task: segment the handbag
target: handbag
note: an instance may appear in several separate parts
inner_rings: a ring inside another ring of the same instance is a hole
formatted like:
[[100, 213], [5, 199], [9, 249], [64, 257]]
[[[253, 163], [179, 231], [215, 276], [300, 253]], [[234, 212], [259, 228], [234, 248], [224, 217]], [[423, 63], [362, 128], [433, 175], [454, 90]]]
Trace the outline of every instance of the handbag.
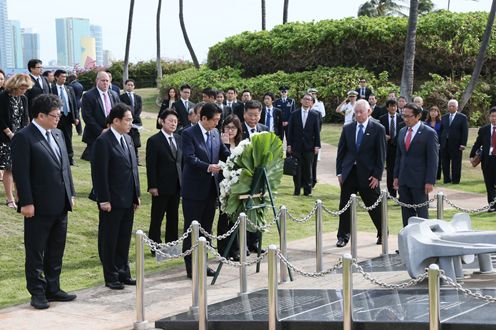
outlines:
[[299, 164], [297, 158], [292, 156], [289, 156], [285, 158], [284, 162], [283, 173], [286, 175], [292, 176], [296, 176], [297, 174]]
[[476, 152], [474, 157], [472, 158], [471, 163], [473, 167], [477, 167], [481, 161], [482, 149], [482, 147], [476, 151]]

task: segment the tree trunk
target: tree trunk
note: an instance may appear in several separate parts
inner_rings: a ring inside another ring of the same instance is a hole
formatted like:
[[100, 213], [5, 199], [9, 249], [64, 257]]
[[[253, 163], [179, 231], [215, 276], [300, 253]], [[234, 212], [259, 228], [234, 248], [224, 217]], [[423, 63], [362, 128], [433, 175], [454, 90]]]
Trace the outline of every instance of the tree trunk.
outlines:
[[288, 15], [289, 0], [284, 0], [283, 13], [283, 24], [287, 23]]
[[195, 67], [199, 70], [199, 63], [191, 44], [185, 28], [183, 13], [183, 0], [179, 0], [179, 16], [180, 24], [184, 39], [187, 47], [189, 51], [193, 62]]
[[492, 0], [492, 5], [490, 10], [486, 27], [482, 40], [476, 62], [470, 81], [465, 90], [461, 98], [459, 106], [459, 110], [462, 111], [465, 106], [468, 102], [474, 90], [478, 80], [482, 67], [484, 63], [486, 53], [489, 43], [491, 36], [492, 29], [494, 22], [496, 10], [496, 0]]
[[160, 86], [160, 82], [162, 77], [161, 55], [160, 31], [160, 26], [161, 8], [162, 0], [158, 0], [158, 4], [156, 18], [156, 48], [157, 46], [156, 53], [156, 67], [157, 79], [156, 77], [157, 88], [161, 87]]
[[266, 30], [266, 2], [265, 0], [261, 0], [261, 6], [262, 24], [262, 29], [263, 31]]
[[125, 55], [123, 67], [123, 75], [122, 73], [123, 84], [124, 86], [124, 82], [128, 79], [129, 71], [129, 54], [131, 38], [133, 16], [134, 6], [135, 1], [131, 0], [130, 3], [129, 15], [128, 22], [128, 27], [126, 40]]
[[415, 50], [416, 36], [416, 32], [418, 13], [418, 0], [410, 0], [410, 7], [408, 23], [408, 28], [406, 40], [405, 45], [404, 57], [404, 61], [401, 80], [400, 95], [405, 97], [409, 103], [410, 102], [413, 90], [414, 72]]
[[450, 10], [450, 0], [448, 0], [447, 12], [448, 11]]

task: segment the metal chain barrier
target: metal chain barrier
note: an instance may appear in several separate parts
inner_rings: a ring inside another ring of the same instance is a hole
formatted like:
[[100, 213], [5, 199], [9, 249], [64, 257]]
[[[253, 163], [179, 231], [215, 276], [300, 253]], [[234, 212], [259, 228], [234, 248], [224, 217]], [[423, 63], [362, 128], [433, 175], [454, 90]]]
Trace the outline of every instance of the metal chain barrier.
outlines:
[[281, 213], [280, 209], [279, 211], [274, 219], [270, 222], [264, 225], [258, 226], [247, 217], [246, 218], [246, 222], [253, 228], [259, 231], [264, 231], [268, 229], [277, 222], [278, 219]]
[[144, 243], [150, 247], [151, 251], [152, 251], [164, 258], [169, 259], [177, 259], [182, 258], [189, 255], [198, 247], [198, 243], [194, 244], [191, 248], [177, 255], [171, 255], [164, 252], [160, 249], [161, 244], [159, 244], [150, 239], [145, 235], [147, 234], [142, 234], [144, 235], [143, 240]]
[[452, 279], [450, 277], [446, 276], [444, 270], [440, 270], [440, 278], [446, 282], [446, 283], [454, 288], [458, 291], [477, 299], [483, 300], [486, 302], [492, 303], [496, 303], [496, 297], [495, 297], [488, 295], [484, 295], [478, 292], [473, 292], [472, 290], [465, 288], [462, 287], [462, 285], [456, 282]]
[[435, 199], [437, 198], [432, 198], [422, 203], [418, 204], [409, 204], [399, 201], [399, 199], [389, 194], [389, 192], [388, 191], [387, 196], [395, 203], [403, 207], [410, 208], [420, 208], [425, 206], [429, 206], [429, 204], [437, 200]]
[[158, 251], [162, 248], [167, 247], [173, 247], [184, 241], [190, 234], [192, 231], [192, 226], [189, 227], [178, 240], [172, 242], [164, 243], [158, 243], [149, 238], [146, 234], [142, 234], [144, 235], [144, 242], [150, 247], [152, 251]]
[[381, 203], [383, 196], [384, 192], [381, 192], [378, 198], [375, 203], [368, 207], [364, 204], [364, 202], [360, 199], [358, 203], [360, 207], [368, 211], [370, 211], [374, 209]]
[[474, 209], [467, 209], [456, 205], [445, 196], [443, 196], [443, 197], [447, 204], [460, 211], [467, 213], [478, 213], [486, 211], [491, 208], [496, 204], [496, 199], [494, 200], [489, 204], [483, 207], [478, 208]]
[[277, 255], [284, 264], [290, 269], [294, 272], [306, 277], [315, 278], [323, 277], [329, 274], [334, 272], [338, 269], [342, 267], [342, 258], [340, 258], [336, 264], [332, 267], [326, 270], [319, 272], [306, 272], [298, 268], [288, 261], [284, 256], [278, 248], [276, 251]]
[[297, 218], [292, 215], [289, 211], [288, 209], [287, 214], [292, 221], [299, 223], [304, 223], [309, 221], [315, 213], [317, 209], [317, 205], [315, 204], [314, 208], [311, 210], [309, 214], [301, 218]]
[[356, 259], [353, 259], [353, 265], [362, 276], [367, 280], [374, 284], [384, 288], [391, 289], [400, 289], [413, 286], [418, 284], [425, 280], [428, 276], [427, 271], [415, 278], [407, 281], [396, 284], [391, 284], [380, 281], [373, 277], [368, 273], [363, 270], [363, 267], [358, 264]]
[[351, 198], [350, 198], [347, 203], [341, 210], [337, 211], [333, 211], [329, 209], [324, 205], [322, 203], [322, 207], [324, 211], [333, 216], [339, 216], [345, 212], [351, 206], [352, 202]]
[[217, 250], [208, 243], [207, 242], [206, 248], [207, 246], [207, 250], [211, 252], [214, 256], [216, 260], [224, 264], [234, 267], [239, 268], [244, 265], [245, 266], [250, 266], [258, 263], [262, 261], [268, 254], [268, 249], [264, 252], [258, 257], [251, 260], [247, 261], [244, 263], [233, 261], [226, 258], [219, 254]]
[[238, 227], [240, 223], [240, 218], [238, 217], [237, 221], [236, 221], [231, 229], [230, 229], [224, 234], [217, 236], [211, 234], [201, 227], [201, 224], [199, 227], [200, 232], [206, 237], [212, 240], [217, 240], [217, 241], [225, 239], [231, 235]]

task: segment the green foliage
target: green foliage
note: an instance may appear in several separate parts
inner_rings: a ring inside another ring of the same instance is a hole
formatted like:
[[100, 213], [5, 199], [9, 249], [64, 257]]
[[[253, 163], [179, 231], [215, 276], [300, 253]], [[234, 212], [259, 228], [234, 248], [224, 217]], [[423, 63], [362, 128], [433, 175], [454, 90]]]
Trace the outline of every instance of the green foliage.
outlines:
[[[384, 71], [388, 71], [392, 80], [399, 81], [403, 64], [404, 41], [407, 29], [407, 19], [398, 17], [384, 17], [374, 18], [362, 16], [358, 18], [347, 18], [340, 20], [329, 20], [307, 23], [295, 22], [277, 26], [270, 31], [246, 32], [229, 38], [211, 47], [208, 56], [208, 67], [214, 69], [222, 68], [227, 66], [242, 69], [245, 76], [252, 76], [280, 71], [295, 72], [313, 70], [320, 66], [331, 67], [341, 66], [350, 67], [362, 67], [377, 74]], [[429, 73], [459, 77], [465, 74], [471, 74], [487, 19], [487, 13], [453, 13], [445, 11], [439, 11], [419, 17], [417, 31], [415, 71], [416, 79], [429, 80]], [[483, 75], [496, 70], [496, 41], [493, 36], [488, 50], [486, 66]]]

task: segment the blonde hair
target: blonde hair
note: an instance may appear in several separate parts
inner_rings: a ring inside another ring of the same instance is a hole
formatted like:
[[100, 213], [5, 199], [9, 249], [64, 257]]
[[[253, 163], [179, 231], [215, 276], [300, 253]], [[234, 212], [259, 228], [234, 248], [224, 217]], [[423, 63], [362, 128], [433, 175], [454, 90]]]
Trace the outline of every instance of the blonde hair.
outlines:
[[27, 87], [28, 89], [32, 88], [33, 84], [32, 80], [28, 74], [16, 74], [7, 79], [5, 83], [4, 87], [8, 92], [12, 92], [17, 90], [21, 88], [22, 87]]

